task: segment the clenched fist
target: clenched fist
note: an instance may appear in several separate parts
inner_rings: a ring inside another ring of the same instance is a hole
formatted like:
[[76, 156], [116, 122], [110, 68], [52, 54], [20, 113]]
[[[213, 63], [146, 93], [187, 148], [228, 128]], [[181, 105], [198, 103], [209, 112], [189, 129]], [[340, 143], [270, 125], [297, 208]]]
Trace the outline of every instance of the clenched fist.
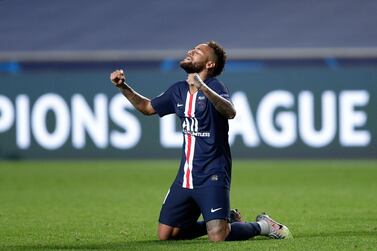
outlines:
[[199, 74], [195, 73], [193, 74], [189, 74], [187, 80], [186, 80], [190, 86], [194, 86], [199, 90], [201, 89], [204, 84], [205, 86], [205, 84], [200, 77]]
[[118, 87], [122, 86], [124, 84], [125, 80], [125, 76], [123, 70], [119, 69], [121, 70], [115, 70], [115, 71], [111, 73], [110, 78], [110, 79], [115, 86]]

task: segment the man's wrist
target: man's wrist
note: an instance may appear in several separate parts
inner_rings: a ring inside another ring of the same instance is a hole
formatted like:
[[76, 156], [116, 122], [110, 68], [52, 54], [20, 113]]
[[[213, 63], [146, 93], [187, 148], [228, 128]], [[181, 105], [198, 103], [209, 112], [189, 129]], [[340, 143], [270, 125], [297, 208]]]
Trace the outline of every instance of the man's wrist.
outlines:
[[126, 83], [124, 80], [121, 84], [116, 85], [117, 88], [122, 89], [129, 89], [130, 88]]
[[197, 89], [201, 91], [204, 91], [208, 89], [208, 87], [203, 81], [201, 84]]

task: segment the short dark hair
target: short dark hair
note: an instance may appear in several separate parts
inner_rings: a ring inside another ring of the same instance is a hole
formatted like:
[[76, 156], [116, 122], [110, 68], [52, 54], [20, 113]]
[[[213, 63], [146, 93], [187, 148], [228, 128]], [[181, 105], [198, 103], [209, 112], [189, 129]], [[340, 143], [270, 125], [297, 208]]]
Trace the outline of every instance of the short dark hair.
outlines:
[[213, 76], [217, 76], [221, 74], [224, 68], [226, 60], [227, 60], [227, 56], [224, 50], [224, 48], [214, 41], [210, 41], [206, 43], [208, 44], [207, 45], [213, 49], [215, 55], [216, 61], [215, 68], [214, 66], [213, 72]]

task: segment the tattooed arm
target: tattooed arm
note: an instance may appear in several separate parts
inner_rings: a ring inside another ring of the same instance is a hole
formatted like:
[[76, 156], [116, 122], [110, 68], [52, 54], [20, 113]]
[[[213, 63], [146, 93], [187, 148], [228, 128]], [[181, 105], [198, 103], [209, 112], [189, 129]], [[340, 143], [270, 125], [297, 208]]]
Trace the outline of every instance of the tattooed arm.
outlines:
[[222, 97], [205, 84], [201, 79], [198, 74], [194, 74], [196, 75], [193, 75], [193, 83], [197, 89], [202, 91], [204, 94], [214, 106], [218, 112], [219, 112], [225, 117], [228, 119], [232, 119], [236, 116], [236, 111], [232, 103], [224, 98]]
[[156, 112], [151, 104], [151, 100], [141, 95], [131, 88], [125, 81], [125, 76], [123, 70], [117, 70], [113, 72], [112, 72], [110, 76], [111, 81], [131, 103], [136, 109], [145, 115], [152, 115], [156, 113]]

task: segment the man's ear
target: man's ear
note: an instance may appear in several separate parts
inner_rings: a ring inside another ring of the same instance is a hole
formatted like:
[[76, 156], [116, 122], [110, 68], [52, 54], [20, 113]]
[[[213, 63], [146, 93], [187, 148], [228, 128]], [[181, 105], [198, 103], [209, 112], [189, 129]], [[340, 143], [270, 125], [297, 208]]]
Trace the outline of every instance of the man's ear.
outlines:
[[208, 61], [206, 64], [206, 69], [211, 70], [213, 70], [215, 67], [216, 63], [213, 61]]

